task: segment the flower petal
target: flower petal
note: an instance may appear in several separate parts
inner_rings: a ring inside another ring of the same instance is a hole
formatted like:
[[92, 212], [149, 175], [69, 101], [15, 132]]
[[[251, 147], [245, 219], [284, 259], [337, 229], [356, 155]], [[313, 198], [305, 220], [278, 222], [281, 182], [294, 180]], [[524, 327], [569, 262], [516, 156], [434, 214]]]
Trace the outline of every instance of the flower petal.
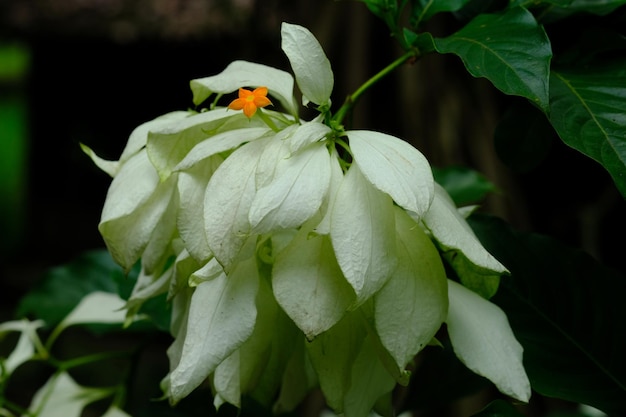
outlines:
[[180, 401], [204, 381], [210, 373], [214, 372], [217, 366], [241, 345], [252, 334], [257, 314], [255, 299], [258, 290], [259, 280], [254, 257], [239, 263], [230, 276], [223, 274], [218, 278], [200, 283], [196, 288], [192, 296], [187, 324], [187, 329], [180, 361], [169, 377], [169, 395], [173, 403]]
[[365, 179], [357, 164], [353, 163], [343, 180], [335, 199], [332, 213], [330, 234], [337, 260], [346, 278], [357, 294], [356, 307], [364, 302], [380, 289], [388, 281], [396, 266], [395, 239], [395, 227], [393, 203], [389, 196], [375, 188]]
[[150, 132], [146, 146], [150, 159], [157, 170], [162, 181], [169, 177], [179, 164], [195, 146], [217, 134], [229, 130], [233, 130], [243, 127], [257, 127], [263, 124], [260, 120], [256, 126], [251, 124], [250, 120], [240, 113], [234, 113], [226, 108], [220, 108], [191, 116], [154, 129]]
[[292, 153], [294, 153], [307, 146], [318, 141], [322, 140], [325, 136], [331, 132], [331, 128], [321, 122], [310, 122], [304, 123], [297, 128], [289, 139], [289, 148]]
[[518, 400], [527, 402], [531, 394], [530, 384], [522, 363], [523, 349], [516, 339], [511, 329], [505, 314], [499, 307], [454, 281], [448, 280], [449, 302], [449, 309], [446, 321], [449, 335], [456, 355], [468, 368], [492, 381], [500, 391]]
[[180, 236], [184, 243], [187, 250], [197, 261], [201, 262], [205, 261], [211, 257], [212, 253], [209, 247], [204, 225], [204, 198], [208, 183], [212, 175], [224, 160], [220, 155], [214, 155], [193, 166], [185, 171], [179, 172], [177, 185], [179, 197], [179, 203], [177, 217], [177, 226]]
[[283, 22], [281, 28], [282, 41], [281, 46], [289, 60], [299, 87], [303, 95], [304, 105], [309, 101], [319, 105], [330, 105], [330, 97], [333, 89], [334, 79], [330, 63], [318, 41], [310, 31], [304, 27]]
[[276, 97], [290, 115], [297, 116], [297, 107], [293, 95], [294, 81], [292, 75], [287, 72], [271, 67], [245, 61], [235, 61], [230, 64], [220, 73], [213, 76], [192, 80], [190, 84], [193, 95], [193, 103], [198, 106], [212, 94], [227, 94], [237, 90], [243, 86], [257, 87], [264, 86], [268, 88], [274, 98]]
[[113, 258], [127, 271], [133, 266], [147, 246], [156, 228], [170, 225], [159, 225], [172, 200], [172, 195], [175, 190], [175, 181], [161, 183], [155, 170], [148, 158], [146, 152], [142, 150], [129, 159], [122, 167], [110, 185], [104, 205], [99, 226], [100, 231]]
[[192, 167], [196, 164], [214, 155], [239, 147], [241, 144], [255, 140], [264, 136], [271, 131], [266, 125], [259, 127], [251, 127], [235, 129], [216, 134], [194, 146], [180, 163], [174, 169], [174, 171], [181, 171], [186, 170]]
[[376, 403], [382, 396], [392, 391], [396, 384], [396, 380], [391, 376], [379, 358], [376, 348], [373, 334], [368, 334], [360, 349], [352, 366], [352, 374], [350, 387], [346, 394], [344, 401], [343, 414], [346, 416], [366, 416], [370, 414]]
[[309, 237], [309, 230], [302, 229], [288, 247], [276, 258], [272, 272], [272, 286], [277, 301], [283, 309], [302, 331], [310, 341], [337, 323], [354, 301], [355, 294], [351, 287], [346, 281], [337, 262], [328, 236], [320, 235]]
[[261, 155], [270, 138], [264, 138], [246, 144], [236, 150], [223, 162], [210, 179], [205, 192], [204, 209], [205, 230], [209, 247], [214, 255], [227, 271], [233, 264], [251, 232], [251, 228], [248, 215], [256, 193], [255, 174]]
[[487, 298], [494, 294], [497, 289], [499, 280], [498, 276], [509, 271], [485, 249], [476, 236], [465, 219], [457, 209], [455, 204], [445, 190], [439, 185], [435, 183], [435, 195], [430, 209], [423, 217], [423, 223], [431, 232], [434, 238], [444, 251], [460, 252], [450, 257], [452, 266], [459, 275], [462, 282], [469, 287], [478, 291]]
[[430, 165], [424, 156], [415, 148], [408, 143], [395, 137], [378, 132], [368, 131], [348, 131], [347, 134], [352, 152], [364, 175], [375, 187], [391, 196], [396, 203], [407, 210], [415, 212], [418, 216], [422, 216], [429, 209], [434, 193], [434, 182]]
[[319, 384], [328, 405], [337, 413], [343, 413], [344, 400], [352, 382], [352, 368], [367, 334], [359, 311], [348, 312], [335, 326], [320, 335], [311, 342], [306, 344], [307, 351], [319, 380]]
[[330, 158], [324, 143], [318, 143], [310, 146], [287, 159], [281, 161], [283, 167], [277, 167], [278, 175], [266, 186], [259, 189], [254, 197], [250, 208], [249, 219], [254, 232], [261, 234], [280, 229], [293, 228], [300, 226], [317, 212], [321, 205], [329, 186], [330, 176]]
[[374, 315], [377, 332], [383, 345], [395, 360], [400, 372], [404, 371], [406, 365], [419, 351], [429, 343], [442, 324], [446, 316], [448, 307], [447, 286], [445, 271], [438, 252], [431, 241], [417, 224], [400, 207], [395, 207], [397, 240], [398, 265], [391, 278], [374, 297]]

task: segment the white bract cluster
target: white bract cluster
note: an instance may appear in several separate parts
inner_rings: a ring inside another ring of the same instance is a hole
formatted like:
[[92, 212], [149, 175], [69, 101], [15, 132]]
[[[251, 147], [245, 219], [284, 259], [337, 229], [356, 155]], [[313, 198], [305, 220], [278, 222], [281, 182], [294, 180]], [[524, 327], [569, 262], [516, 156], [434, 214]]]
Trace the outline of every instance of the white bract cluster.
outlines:
[[[373, 131], [333, 129], [324, 123], [334, 82], [331, 67], [318, 42], [305, 27], [283, 23], [282, 48], [290, 61], [304, 104], [315, 103], [323, 114], [310, 122], [298, 118], [293, 75], [277, 69], [244, 61], [235, 61], [219, 74], [190, 82], [196, 106], [215, 95], [214, 105], [206, 112], [172, 112], [135, 128], [118, 162], [102, 160], [85, 147], [95, 163], [113, 177], [98, 227], [112, 255], [127, 271], [141, 259], [141, 274], [126, 307], [131, 318], [147, 299], [167, 292], [172, 306], [171, 333], [175, 339], [168, 351], [171, 369], [161, 385], [173, 404], [179, 401], [208, 379], [217, 407], [226, 402], [239, 406], [244, 393], [279, 412], [294, 409], [314, 387], [320, 387], [330, 408], [347, 416], [364, 416], [399, 383], [408, 383], [407, 365], [433, 339], [444, 322], [456, 354], [471, 370], [490, 379], [502, 392], [525, 402], [530, 396], [529, 382], [522, 365], [522, 348], [513, 336], [504, 312], [467, 286], [489, 296], [495, 279], [507, 270], [483, 248], [446, 192], [434, 182], [428, 162], [420, 152], [401, 139]], [[216, 105], [218, 98], [244, 87], [267, 87], [241, 93], [239, 105], [247, 114]], [[244, 107], [246, 97], [254, 98], [268, 92], [283, 111], [258, 110]], [[447, 279], [440, 251], [460, 276], [462, 284]]]

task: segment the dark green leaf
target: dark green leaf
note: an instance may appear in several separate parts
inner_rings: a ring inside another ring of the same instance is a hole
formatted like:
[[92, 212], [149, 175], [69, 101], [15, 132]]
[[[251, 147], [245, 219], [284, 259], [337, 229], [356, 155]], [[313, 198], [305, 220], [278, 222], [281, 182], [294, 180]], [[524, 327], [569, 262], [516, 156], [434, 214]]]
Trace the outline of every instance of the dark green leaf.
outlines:
[[556, 135], [545, 114], [526, 102], [527, 103], [515, 103], [505, 112], [494, 133], [494, 144], [499, 157], [508, 167], [517, 172], [528, 172], [534, 168], [547, 156]]
[[[587, 12], [599, 15], [605, 15], [612, 12], [619, 7], [626, 4], [626, 0], [573, 0], [563, 7], [563, 8], [569, 12]], [[547, 2], [559, 6], [564, 2], [561, 0], [552, 0]]]
[[433, 167], [433, 174], [436, 181], [445, 188], [450, 195], [457, 206], [465, 205], [478, 202], [484, 198], [488, 193], [496, 191], [495, 185], [487, 180], [484, 176], [477, 172], [468, 168], [462, 167], [449, 167], [441, 169]]
[[410, 21], [412, 28], [418, 28], [421, 23], [429, 20], [434, 15], [441, 12], [453, 12], [461, 9], [464, 5], [471, 0], [419, 0], [414, 3], [411, 13]]
[[552, 72], [550, 86], [550, 121], [561, 138], [565, 143], [600, 163], [610, 174], [622, 195], [626, 197], [626, 82], [626, 60], [611, 65], [598, 68], [591, 67], [565, 71]]
[[550, 42], [543, 29], [537, 22], [531, 13], [522, 8], [514, 8], [503, 13], [479, 15], [458, 32], [446, 38], [434, 38], [434, 44], [439, 53], [454, 53], [460, 57], [468, 71], [475, 77], [484, 77], [490, 80], [496, 88], [507, 94], [525, 97], [546, 111], [548, 107], [549, 66], [552, 55]]
[[573, 249], [545, 236], [516, 233], [500, 219], [483, 216], [472, 216], [469, 220], [472, 227], [488, 250], [511, 271], [511, 277], [502, 280], [499, 291], [492, 300], [506, 312], [514, 332], [524, 349], [524, 364], [534, 390], [543, 395], [591, 405], [613, 416], [626, 416], [626, 319], [626, 304], [622, 301], [626, 290], [626, 278], [604, 267], [582, 251]]
[[491, 402], [487, 407], [476, 414], [472, 417], [523, 417], [524, 415], [519, 412], [513, 405], [503, 400], [496, 400]]
[[[95, 250], [83, 254], [67, 264], [53, 268], [44, 276], [40, 284], [34, 289], [23, 297], [18, 306], [17, 316], [27, 316], [45, 320], [46, 327], [54, 327], [87, 295], [95, 291], [104, 291], [118, 294], [124, 299], [128, 298], [135, 283], [139, 272], [139, 264], [126, 276], [120, 266], [114, 262], [107, 250]], [[150, 317], [151, 323], [159, 329], [165, 331], [169, 330], [170, 311], [164, 295], [146, 301], [139, 312]], [[114, 328], [118, 329], [120, 326], [90, 325], [89, 328], [99, 332]], [[141, 321], [132, 326], [138, 330], [150, 327], [147, 321]]]
[[77, 305], [84, 296], [95, 291], [102, 291], [114, 293], [118, 293], [118, 283], [124, 276], [122, 269], [115, 263], [106, 251], [92, 251], [82, 255], [68, 264], [52, 268], [43, 278], [40, 285], [24, 297], [18, 306], [17, 316], [32, 316], [44, 320], [48, 326], [55, 326]]

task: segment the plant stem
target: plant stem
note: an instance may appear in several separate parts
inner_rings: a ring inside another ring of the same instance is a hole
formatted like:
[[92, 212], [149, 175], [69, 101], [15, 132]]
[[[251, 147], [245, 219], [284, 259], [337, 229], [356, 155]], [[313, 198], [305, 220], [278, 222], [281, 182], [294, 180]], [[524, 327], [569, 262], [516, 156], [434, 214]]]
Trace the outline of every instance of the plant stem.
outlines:
[[342, 106], [333, 117], [332, 121], [337, 125], [341, 124], [347, 113], [355, 104], [362, 94], [377, 82], [388, 74], [408, 61], [419, 58], [420, 52], [415, 48], [410, 50], [387, 66], [372, 77], [363, 84], [352, 94], [348, 96]]

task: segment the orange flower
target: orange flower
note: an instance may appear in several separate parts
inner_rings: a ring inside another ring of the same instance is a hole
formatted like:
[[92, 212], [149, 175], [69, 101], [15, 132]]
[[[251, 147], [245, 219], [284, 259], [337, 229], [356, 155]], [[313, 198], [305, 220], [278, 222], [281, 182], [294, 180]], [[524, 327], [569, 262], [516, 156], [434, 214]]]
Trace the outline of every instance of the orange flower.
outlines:
[[245, 115], [250, 119], [256, 112], [258, 108], [262, 108], [273, 103], [266, 97], [268, 93], [268, 87], [258, 87], [252, 91], [242, 88], [239, 89], [239, 97], [231, 102], [228, 106], [229, 109], [238, 110], [242, 110]]

